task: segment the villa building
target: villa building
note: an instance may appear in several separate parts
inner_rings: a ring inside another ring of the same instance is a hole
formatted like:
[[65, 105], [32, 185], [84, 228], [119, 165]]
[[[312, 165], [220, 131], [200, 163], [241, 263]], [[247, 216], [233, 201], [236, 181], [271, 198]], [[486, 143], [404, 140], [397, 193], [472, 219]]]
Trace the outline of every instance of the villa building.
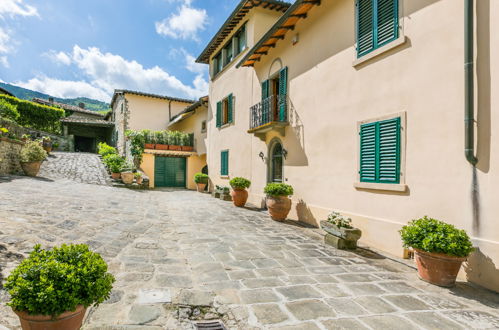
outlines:
[[297, 0], [291, 5], [278, 1], [242, 0], [196, 61], [210, 65], [211, 80], [210, 84], [207, 129], [207, 162], [212, 183], [227, 186], [230, 178], [240, 176], [251, 179], [250, 202], [264, 206], [263, 188], [269, 182], [283, 182], [294, 186], [293, 206], [290, 218], [316, 226], [333, 210], [351, 217], [354, 225], [363, 231], [361, 243], [400, 257], [403, 252], [398, 230], [410, 220], [428, 215], [467, 230], [477, 248], [463, 268], [460, 276], [490, 289], [499, 291], [499, 205], [496, 201], [499, 194], [499, 142], [491, 138], [499, 129], [499, 123], [492, 120], [499, 115], [499, 85], [493, 77], [499, 77], [499, 35], [491, 32], [499, 30], [499, 3], [479, 0], [471, 8], [464, 6], [474, 1], [436, 0], [423, 1], [401, 0]]

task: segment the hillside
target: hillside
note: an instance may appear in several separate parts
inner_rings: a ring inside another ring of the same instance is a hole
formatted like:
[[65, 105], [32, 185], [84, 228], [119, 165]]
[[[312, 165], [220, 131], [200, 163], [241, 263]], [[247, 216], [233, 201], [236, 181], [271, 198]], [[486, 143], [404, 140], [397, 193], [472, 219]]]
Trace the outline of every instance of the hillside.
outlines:
[[[109, 108], [109, 104], [97, 100], [91, 99], [85, 97], [71, 98], [66, 99], [62, 98], [53, 97], [54, 101], [70, 105], [78, 106], [80, 102], [85, 103], [85, 108], [89, 110], [96, 111], [104, 111], [106, 112], [111, 109]], [[38, 98], [47, 99], [53, 96], [39, 92], [31, 90], [5, 83], [0, 82], [0, 87], [1, 87], [10, 92], [20, 99], [31, 100], [34, 98]]]

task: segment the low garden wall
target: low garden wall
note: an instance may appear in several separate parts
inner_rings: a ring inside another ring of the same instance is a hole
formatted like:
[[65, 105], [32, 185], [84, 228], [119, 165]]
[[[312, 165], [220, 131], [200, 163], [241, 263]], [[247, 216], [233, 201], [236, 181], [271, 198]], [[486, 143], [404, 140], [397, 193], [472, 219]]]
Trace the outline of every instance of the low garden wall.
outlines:
[[13, 134], [16, 138], [20, 139], [24, 134], [28, 134], [35, 138], [40, 138], [44, 136], [47, 136], [51, 138], [53, 143], [59, 143], [57, 150], [64, 151], [71, 151], [72, 146], [73, 142], [70, 136], [67, 137], [53, 134], [31, 128], [23, 127], [16, 123], [10, 120], [0, 117], [0, 127], [4, 127], [9, 130], [9, 134]]
[[0, 138], [0, 175], [11, 174], [22, 174], [22, 169], [20, 165], [20, 152], [21, 148], [24, 143], [15, 140], [11, 140], [7, 138]]

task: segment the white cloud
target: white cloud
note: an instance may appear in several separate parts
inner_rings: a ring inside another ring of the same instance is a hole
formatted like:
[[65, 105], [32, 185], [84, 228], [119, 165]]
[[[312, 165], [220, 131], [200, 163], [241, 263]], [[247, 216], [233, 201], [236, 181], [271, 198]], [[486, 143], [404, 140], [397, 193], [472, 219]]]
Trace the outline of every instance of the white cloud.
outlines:
[[71, 57], [67, 54], [61, 51], [62, 52], [57, 52], [53, 50], [52, 50], [48, 52], [41, 55], [44, 56], [48, 58], [54, 62], [58, 64], [69, 65], [71, 64]]
[[191, 7], [191, 0], [185, 0], [183, 4], [178, 8], [178, 12], [159, 22], [155, 22], [156, 31], [158, 34], [168, 36], [177, 39], [188, 39], [199, 40], [197, 36], [197, 32], [204, 29], [208, 18], [206, 10]]
[[53, 96], [63, 98], [86, 97], [107, 101], [109, 101], [109, 94], [99, 89], [84, 81], [71, 81], [55, 79], [43, 76], [41, 77], [33, 78], [26, 82], [14, 82], [15, 85], [52, 95]]
[[5, 68], [9, 68], [10, 66], [7, 56], [0, 56], [0, 65], [4, 66]]
[[5, 54], [9, 53], [12, 49], [12, 47], [10, 43], [10, 36], [7, 30], [0, 27], [0, 54]]
[[0, 18], [4, 18], [8, 16], [12, 18], [16, 16], [39, 16], [38, 12], [36, 8], [30, 5], [24, 4], [22, 0], [0, 0]]
[[65, 97], [84, 96], [90, 97], [105, 101], [109, 101], [115, 89], [129, 89], [158, 94], [195, 99], [207, 94], [208, 88], [208, 83], [204, 77], [204, 74], [199, 71], [191, 85], [185, 84], [176, 77], [170, 74], [158, 66], [147, 68], [135, 61], [129, 61], [118, 55], [101, 52], [99, 48], [93, 47], [84, 49], [75, 44], [71, 53], [48, 52], [58, 58], [69, 58], [71, 64], [76, 66], [80, 71], [81, 75], [85, 76], [85, 81], [67, 81], [43, 77], [37, 77], [25, 82], [15, 83], [21, 86], [45, 92], [56, 96], [65, 95]]

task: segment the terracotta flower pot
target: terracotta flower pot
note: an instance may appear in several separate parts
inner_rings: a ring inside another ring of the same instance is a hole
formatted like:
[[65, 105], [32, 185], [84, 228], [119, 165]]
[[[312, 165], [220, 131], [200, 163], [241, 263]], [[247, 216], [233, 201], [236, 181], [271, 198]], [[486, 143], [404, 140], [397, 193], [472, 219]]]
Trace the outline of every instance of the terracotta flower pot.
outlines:
[[156, 144], [155, 147], [157, 150], [168, 150], [169, 148], [169, 146], [165, 144]]
[[121, 177], [121, 173], [111, 173], [111, 175], [112, 179], [117, 180], [119, 180]]
[[191, 146], [181, 146], [181, 150], [184, 151], [193, 151], [193, 147]]
[[138, 177], [136, 178], [136, 182], [139, 186], [140, 185], [143, 183], [143, 177]]
[[69, 311], [62, 314], [53, 319], [52, 316], [38, 315], [30, 315], [26, 312], [22, 311], [14, 311], [18, 316], [20, 320], [22, 329], [25, 330], [78, 330], [82, 326], [82, 322], [85, 315], [86, 309], [82, 305], [78, 305], [75, 311]]
[[133, 172], [122, 172], [121, 174], [121, 178], [123, 182], [123, 183], [128, 184], [132, 184], [134, 180], [134, 176]]
[[269, 213], [272, 219], [278, 221], [284, 221], [289, 213], [291, 208], [292, 202], [291, 204], [291, 199], [286, 196], [277, 196], [273, 197], [271, 196], [267, 196], [266, 203]]
[[233, 189], [230, 194], [231, 194], [233, 202], [236, 207], [244, 207], [247, 201], [248, 197], [248, 193], [246, 189]]
[[37, 162], [21, 162], [21, 166], [24, 172], [27, 176], [36, 177], [39, 172], [42, 162], [43, 161], [39, 161]]
[[439, 253], [429, 253], [415, 248], [415, 259], [418, 271], [418, 274], [421, 279], [432, 284], [445, 287], [451, 287], [455, 285], [456, 278], [462, 263], [468, 257], [457, 257]]
[[177, 145], [169, 145], [169, 150], [181, 151], [182, 149], [182, 147]]
[[148, 143], [144, 144], [144, 148], [147, 149], [155, 149], [155, 144], [146, 144]]
[[206, 187], [207, 183], [196, 183], [197, 187], [197, 191], [200, 192], [204, 192], [204, 191]]

